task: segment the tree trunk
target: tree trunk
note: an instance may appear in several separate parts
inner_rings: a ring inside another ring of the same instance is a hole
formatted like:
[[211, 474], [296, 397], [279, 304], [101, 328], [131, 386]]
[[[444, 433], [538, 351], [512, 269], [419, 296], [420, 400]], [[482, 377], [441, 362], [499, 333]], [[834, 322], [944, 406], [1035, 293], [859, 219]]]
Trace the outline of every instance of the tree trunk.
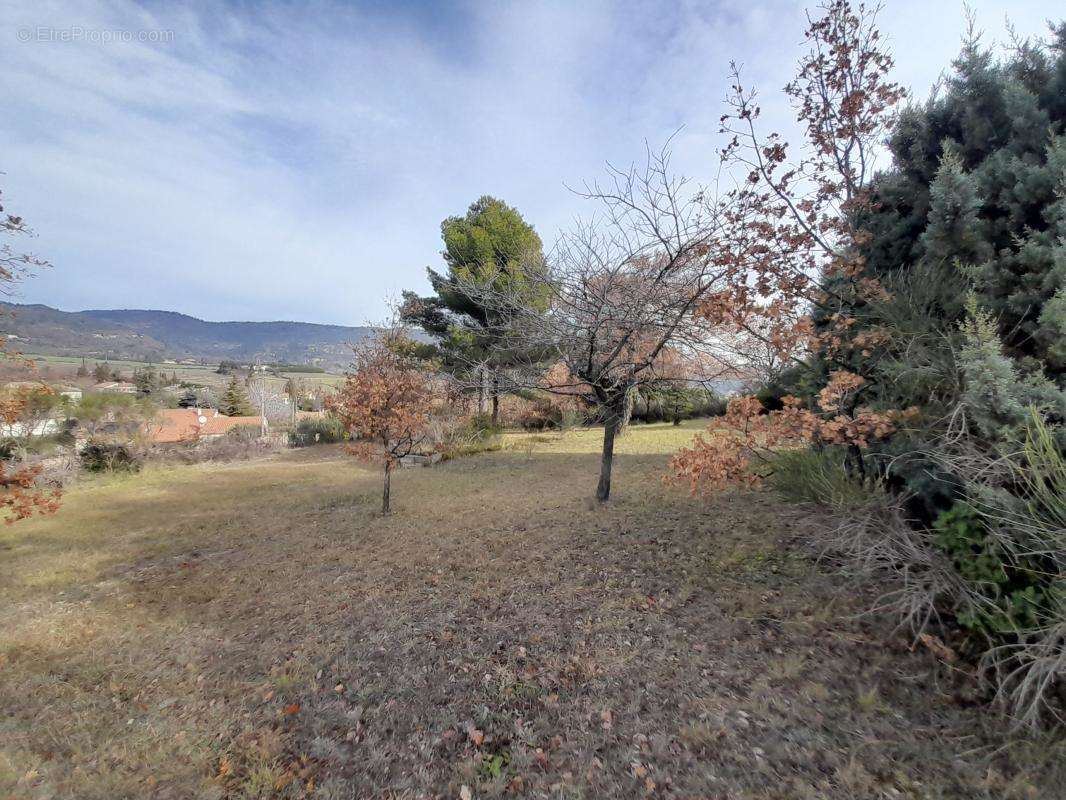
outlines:
[[619, 416], [613, 409], [609, 414], [605, 422], [603, 446], [601, 458], [601, 466], [599, 482], [597, 487], [596, 498], [599, 502], [606, 502], [610, 496], [612, 471], [615, 439], [619, 423]]
[[384, 478], [382, 500], [382, 514], [387, 516], [390, 512], [390, 488], [392, 464], [391, 458], [385, 461], [384, 470]]
[[621, 413], [621, 417], [617, 427], [616, 436], [623, 436], [628, 430], [634, 408], [637, 392], [635, 387], [631, 387], [624, 393], [623, 405]]
[[851, 477], [856, 477], [864, 481], [867, 477], [863, 455], [861, 450], [858, 445], [853, 443], [848, 445], [845, 460], [845, 473]]
[[486, 369], [482, 366], [478, 368], [478, 414], [481, 415], [485, 414], [487, 405], [486, 402]]
[[497, 426], [499, 419], [499, 380], [498, 373], [494, 370], [492, 374], [491, 407], [491, 419], [493, 426]]

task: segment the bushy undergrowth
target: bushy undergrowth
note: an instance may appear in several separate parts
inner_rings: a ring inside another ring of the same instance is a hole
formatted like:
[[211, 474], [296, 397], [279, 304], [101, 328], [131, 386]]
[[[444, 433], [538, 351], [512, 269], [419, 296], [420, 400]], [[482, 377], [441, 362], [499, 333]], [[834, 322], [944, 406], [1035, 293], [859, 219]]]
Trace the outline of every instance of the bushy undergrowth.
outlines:
[[811, 313], [817, 338], [808, 359], [778, 375], [758, 396], [767, 411], [786, 409], [794, 396], [805, 409], [814, 407], [833, 373], [855, 375], [854, 405], [880, 413], [915, 410], [883, 437], [855, 439], [852, 459], [867, 482], [855, 485], [861, 496], [858, 502], [832, 452], [782, 454], [772, 481], [786, 495], [825, 504], [838, 516], [828, 542], [851, 566], [894, 575], [899, 588], [882, 603], [920, 629], [933, 619], [949, 623], [953, 642], [977, 660], [1016, 720], [1034, 726], [1061, 713], [1066, 667], [1066, 369], [1062, 244], [1066, 226], [1066, 139], [1061, 136], [1066, 108], [1060, 101], [1066, 81], [1066, 25], [1053, 22], [1049, 42], [1025, 41], [1000, 60], [970, 35], [938, 93], [926, 103], [907, 107], [893, 120], [888, 142], [893, 164], [871, 180], [869, 200], [848, 214], [856, 270], [825, 271], [819, 286], [832, 301]]
[[498, 450], [501, 448], [500, 437], [504, 426], [493, 422], [489, 414], [476, 414], [453, 426], [443, 435], [441, 447], [444, 459]]
[[80, 453], [80, 460], [83, 469], [88, 472], [109, 472], [126, 471], [130, 472], [140, 470], [141, 460], [126, 444], [90, 441], [83, 448]]
[[687, 419], [722, 416], [725, 412], [725, 400], [715, 392], [703, 389], [671, 386], [655, 390], [646, 390], [634, 399], [631, 420], [648, 424], [667, 421], [677, 424]]
[[477, 414], [470, 417], [465, 421], [463, 425], [459, 426], [458, 435], [474, 437], [481, 439], [486, 439], [500, 435], [503, 431], [503, 425], [499, 422], [494, 422], [491, 415], [487, 414]]
[[960, 498], [927, 526], [907, 512], [907, 497], [893, 491], [877, 477], [860, 480], [846, 472], [843, 453], [834, 448], [786, 450], [775, 455], [768, 480], [771, 486], [791, 501], [818, 504], [829, 512], [831, 524], [820, 532], [822, 548], [838, 558], [845, 571], [855, 575], [881, 574], [895, 579], [895, 588], [881, 599], [880, 609], [898, 614], [920, 635], [932, 621], [951, 623], [960, 652], [973, 658], [997, 698], [1019, 723], [1034, 727], [1063, 715], [1062, 688], [1066, 670], [1066, 461], [1049, 424], [1033, 409], [1022, 446], [999, 453], [968, 451], [946, 460], [960, 478], [954, 489]]
[[955, 612], [958, 622], [970, 632], [994, 639], [1013, 636], [1025, 630], [1034, 628], [1053, 609], [1046, 560], [1038, 555], [1019, 553], [991, 528], [984, 517], [967, 502], [961, 502], [940, 515], [934, 524], [935, 542], [949, 557], [952, 565], [967, 587], [967, 591], [957, 598]]
[[845, 511], [863, 503], [870, 487], [848, 476], [844, 468], [844, 452], [838, 448], [828, 447], [823, 449], [804, 448], [782, 451], [775, 456], [768, 479], [771, 487], [793, 502], [814, 503], [836, 511]]
[[524, 430], [534, 432], [562, 428], [564, 420], [564, 409], [559, 405], [547, 400], [539, 400], [532, 403], [518, 418], [518, 423]]
[[235, 461], [252, 458], [270, 453], [276, 449], [275, 441], [263, 437], [259, 426], [251, 425], [232, 427], [224, 436], [179, 447], [162, 449], [153, 454], [153, 460], [190, 464], [197, 463]]
[[316, 444], [328, 444], [337, 443], [345, 440], [345, 432], [339, 418], [329, 415], [319, 418], [302, 419], [298, 421], [294, 430], [289, 433], [290, 444], [295, 447], [309, 446]]

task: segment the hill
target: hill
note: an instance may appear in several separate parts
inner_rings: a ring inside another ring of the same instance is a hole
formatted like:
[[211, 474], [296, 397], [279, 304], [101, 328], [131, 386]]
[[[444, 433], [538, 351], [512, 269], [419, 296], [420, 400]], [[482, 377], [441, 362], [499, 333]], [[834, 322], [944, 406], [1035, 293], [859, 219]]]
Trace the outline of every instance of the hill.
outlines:
[[66, 312], [43, 305], [0, 304], [0, 332], [10, 337], [18, 350], [46, 355], [65, 355], [146, 361], [172, 359], [235, 360], [313, 364], [328, 368], [345, 366], [350, 360], [349, 342], [357, 342], [370, 334], [370, 328], [287, 321], [257, 322], [210, 322], [177, 312], [150, 310], [93, 310]]

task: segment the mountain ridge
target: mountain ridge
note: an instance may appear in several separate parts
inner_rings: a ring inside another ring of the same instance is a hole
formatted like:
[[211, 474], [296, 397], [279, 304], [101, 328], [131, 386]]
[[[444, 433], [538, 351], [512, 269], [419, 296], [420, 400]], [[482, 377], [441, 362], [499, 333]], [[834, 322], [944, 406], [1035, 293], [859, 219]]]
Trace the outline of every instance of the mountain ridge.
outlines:
[[19, 350], [44, 355], [82, 356], [97, 359], [126, 359], [147, 361], [193, 359], [209, 361], [231, 360], [297, 363], [321, 366], [326, 368], [347, 366], [351, 357], [350, 343], [357, 343], [371, 334], [373, 329], [365, 326], [348, 326], [281, 320], [260, 322], [244, 321], [209, 321], [176, 311], [149, 309], [91, 309], [80, 311], [64, 311], [42, 304], [23, 304], [0, 302], [0, 331], [13, 340]]

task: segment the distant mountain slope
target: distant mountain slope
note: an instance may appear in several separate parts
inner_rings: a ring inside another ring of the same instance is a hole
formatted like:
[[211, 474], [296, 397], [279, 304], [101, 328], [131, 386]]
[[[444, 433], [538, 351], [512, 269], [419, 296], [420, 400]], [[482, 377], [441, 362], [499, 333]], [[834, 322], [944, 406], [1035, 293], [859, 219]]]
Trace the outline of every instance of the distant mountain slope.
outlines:
[[216, 361], [223, 359], [311, 364], [327, 367], [342, 367], [350, 362], [349, 342], [357, 342], [371, 333], [370, 328], [283, 321], [273, 322], [210, 322], [177, 312], [146, 310], [90, 310], [78, 312], [65, 312], [47, 306], [0, 303], [0, 331], [13, 338], [13, 346], [24, 352], [52, 355], [68, 355], [118, 359], [151, 360], [195, 358]]

